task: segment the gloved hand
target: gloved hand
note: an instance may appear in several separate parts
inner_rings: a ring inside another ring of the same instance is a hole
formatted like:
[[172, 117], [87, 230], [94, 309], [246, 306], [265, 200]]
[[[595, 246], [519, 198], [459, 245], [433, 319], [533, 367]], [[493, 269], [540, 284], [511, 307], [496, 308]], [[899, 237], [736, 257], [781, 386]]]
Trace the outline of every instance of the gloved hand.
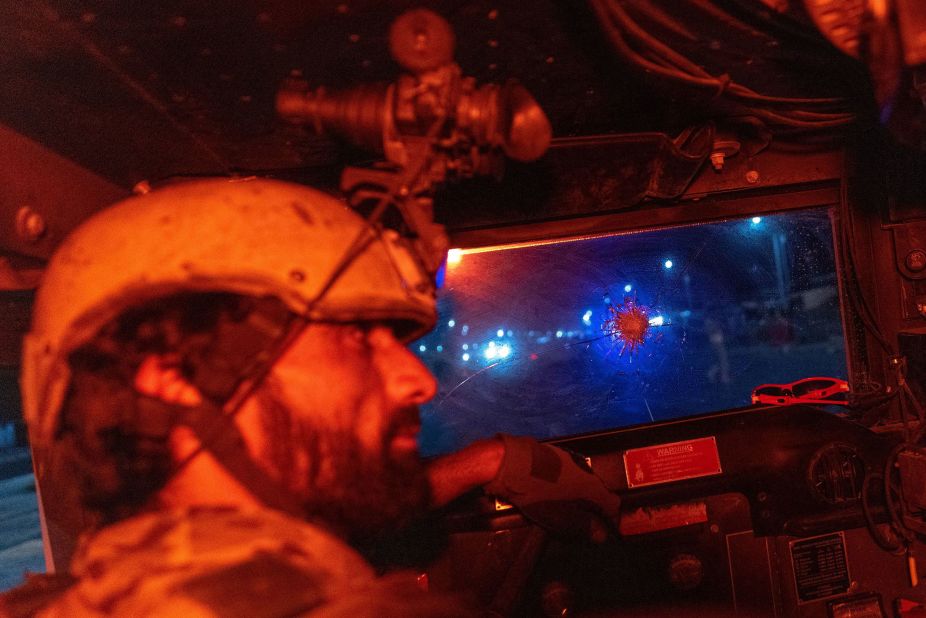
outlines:
[[485, 487], [485, 491], [512, 503], [526, 517], [544, 528], [574, 539], [589, 539], [600, 542], [606, 539], [609, 530], [615, 530], [620, 507], [620, 499], [605, 486], [599, 477], [593, 473], [582, 458], [563, 449], [540, 443], [531, 438], [498, 434], [504, 445], [505, 451], [497, 476]]

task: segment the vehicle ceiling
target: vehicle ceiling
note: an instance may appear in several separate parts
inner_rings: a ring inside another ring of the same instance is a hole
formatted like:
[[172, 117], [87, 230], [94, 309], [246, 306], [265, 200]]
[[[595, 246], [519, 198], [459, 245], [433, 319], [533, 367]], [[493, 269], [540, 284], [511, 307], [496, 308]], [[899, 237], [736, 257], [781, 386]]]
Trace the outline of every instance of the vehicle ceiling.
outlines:
[[[387, 52], [388, 23], [404, 10], [422, 2], [358, 0], [179, 0], [145, 3], [96, 0], [21, 0], [8, 4], [0, 28], [0, 123], [126, 189], [138, 182], [190, 175], [283, 173], [304, 168], [332, 168], [367, 157], [332, 140], [283, 123], [275, 116], [273, 100], [281, 81], [297, 70], [312, 84], [335, 88], [396, 79], [399, 69]], [[617, 59], [590, 6], [576, 1], [484, 1], [444, 0], [427, 4], [450, 21], [458, 36], [456, 58], [465, 73], [483, 83], [518, 78], [536, 98], [552, 121], [555, 137], [659, 131], [674, 135], [687, 126], [731, 114], [723, 95], [711, 89], [690, 89], [647, 75]], [[714, 75], [726, 75], [762, 94], [793, 97], [846, 97], [854, 111], [871, 108], [865, 68], [833, 48], [799, 10], [783, 1], [781, 13], [757, 0], [636, 0], [621, 3], [643, 27]]]

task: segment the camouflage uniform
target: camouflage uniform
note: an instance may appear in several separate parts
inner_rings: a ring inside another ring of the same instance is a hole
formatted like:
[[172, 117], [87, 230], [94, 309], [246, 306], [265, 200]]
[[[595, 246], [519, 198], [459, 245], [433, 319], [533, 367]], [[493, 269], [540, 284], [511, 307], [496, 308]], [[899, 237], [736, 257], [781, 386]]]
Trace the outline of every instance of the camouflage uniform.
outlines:
[[201, 508], [143, 514], [105, 528], [82, 542], [70, 567], [69, 582], [56, 586], [41, 577], [0, 597], [0, 616], [38, 615], [43, 617], [152, 616], [183, 616], [187, 618], [297, 616], [323, 617], [472, 616], [454, 598], [421, 591], [412, 572], [377, 577], [368, 563], [347, 544], [322, 529], [271, 510]]

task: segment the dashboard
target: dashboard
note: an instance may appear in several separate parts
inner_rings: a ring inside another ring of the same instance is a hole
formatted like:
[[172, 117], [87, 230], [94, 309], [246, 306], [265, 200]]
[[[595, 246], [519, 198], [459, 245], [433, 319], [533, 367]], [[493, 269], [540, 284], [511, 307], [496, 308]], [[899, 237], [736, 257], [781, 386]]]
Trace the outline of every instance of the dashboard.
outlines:
[[[608, 485], [621, 493], [625, 510], [682, 501], [731, 492], [741, 494], [749, 501], [752, 527], [759, 534], [810, 534], [844, 524], [863, 525], [861, 506], [862, 485], [867, 471], [881, 471], [892, 444], [891, 440], [862, 426], [816, 407], [796, 405], [783, 407], [759, 406], [696, 418], [567, 439], [555, 443], [589, 457], [596, 472]], [[653, 482], [635, 486], [624, 464], [627, 453], [641, 448], [660, 449], [659, 445], [689, 446], [710, 438], [716, 443], [716, 458], [719, 464], [715, 474], [699, 474], [697, 461], [681, 461], [674, 476], [671, 472]], [[682, 479], [689, 467], [698, 476]]]
[[430, 586], [474, 595], [477, 603], [498, 615], [668, 616], [673, 615], [736, 616], [830, 616], [834, 604], [871, 594], [879, 606], [886, 591], [902, 594], [907, 584], [904, 558], [877, 549], [866, 527], [866, 514], [876, 522], [884, 520], [883, 499], [876, 491], [864, 492], [871, 504], [863, 505], [863, 484], [881, 470], [895, 440], [817, 407], [795, 405], [780, 407], [757, 406], [688, 419], [577, 436], [551, 442], [586, 457], [597, 474], [623, 498], [619, 534], [603, 544], [566, 541], [530, 525], [514, 510], [483, 495], [472, 495], [450, 506], [440, 523], [450, 535], [445, 553], [425, 571]]

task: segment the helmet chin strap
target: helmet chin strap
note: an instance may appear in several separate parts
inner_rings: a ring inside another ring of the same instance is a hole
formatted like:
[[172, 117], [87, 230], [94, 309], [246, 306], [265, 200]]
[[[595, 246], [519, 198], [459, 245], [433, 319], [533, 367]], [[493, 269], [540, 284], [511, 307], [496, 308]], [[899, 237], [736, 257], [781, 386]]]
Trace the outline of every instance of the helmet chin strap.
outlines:
[[265, 506], [301, 518], [305, 516], [301, 501], [295, 493], [287, 489], [260, 467], [248, 453], [244, 437], [235, 422], [233, 417], [223, 412], [220, 408], [209, 403], [205, 403], [195, 408], [184, 411], [178, 421], [192, 430], [205, 450], [209, 452], [227, 472]]
[[138, 415], [143, 418], [155, 419], [166, 411], [173, 416], [166, 423], [183, 425], [191, 429], [199, 440], [199, 446], [173, 467], [175, 476], [201, 453], [207, 450], [224, 469], [264, 505], [300, 518], [305, 516], [300, 497], [283, 486], [256, 463], [247, 449], [245, 439], [234, 419], [245, 402], [263, 382], [278, 360], [302, 334], [309, 322], [301, 316], [294, 317], [277, 303], [261, 300], [242, 323], [232, 325], [220, 336], [210, 352], [195, 362], [192, 382], [204, 396], [197, 407], [183, 408], [146, 397], [145, 406], [162, 410], [149, 409]]
[[233, 417], [226, 414], [219, 407], [204, 399], [202, 404], [191, 408], [182, 408], [145, 395], [138, 400], [139, 416], [145, 419], [144, 424], [135, 427], [139, 433], [150, 436], [166, 436], [172, 427], [182, 425], [193, 431], [200, 443], [196, 450], [174, 466], [173, 475], [177, 474], [202, 452], [209, 452], [222, 467], [257, 499], [266, 506], [300, 518], [305, 515], [299, 498], [276, 481], [249, 456], [244, 438]]

